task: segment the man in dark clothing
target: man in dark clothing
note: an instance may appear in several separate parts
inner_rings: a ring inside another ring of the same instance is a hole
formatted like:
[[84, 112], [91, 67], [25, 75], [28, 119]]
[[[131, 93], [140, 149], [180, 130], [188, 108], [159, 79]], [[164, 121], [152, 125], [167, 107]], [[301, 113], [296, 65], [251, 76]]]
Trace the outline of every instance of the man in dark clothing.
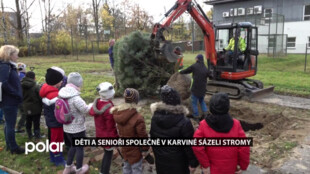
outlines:
[[[204, 98], [206, 91], [207, 79], [209, 75], [209, 72], [204, 63], [203, 57], [204, 56], [200, 54], [196, 56], [196, 63], [192, 65], [186, 69], [181, 71], [180, 74], [186, 74], [193, 73], [193, 82], [191, 90], [192, 95], [191, 96], [193, 112], [193, 115], [195, 120], [202, 119], [207, 113], [207, 107]], [[203, 114], [202, 118], [199, 118], [198, 104], [197, 106], [198, 101], [199, 101]]]
[[[162, 102], [153, 103], [150, 107], [153, 115], [151, 123], [151, 127], [150, 132], [151, 138], [193, 138], [194, 129], [189, 119], [185, 117], [189, 112], [187, 108], [181, 104], [181, 99], [177, 91], [169, 86], [166, 85], [161, 88], [161, 98]], [[191, 147], [160, 147], [154, 146], [152, 148], [155, 156], [155, 160], [156, 168], [158, 174], [190, 174], [190, 169], [192, 170], [198, 166], [198, 162], [195, 156]]]
[[115, 41], [116, 40], [112, 39], [109, 41], [109, 51], [108, 49], [109, 57], [112, 69], [114, 69], [114, 61], [113, 52], [113, 48]]
[[35, 138], [41, 138], [40, 131], [40, 120], [42, 109], [42, 100], [39, 94], [40, 89], [39, 85], [36, 84], [35, 79], [35, 73], [31, 71], [27, 72], [25, 78], [21, 81], [23, 92], [23, 97], [24, 99], [22, 107], [25, 112], [26, 116], [26, 128], [29, 140], [30, 139], [32, 138], [32, 122], [34, 127], [34, 132]]

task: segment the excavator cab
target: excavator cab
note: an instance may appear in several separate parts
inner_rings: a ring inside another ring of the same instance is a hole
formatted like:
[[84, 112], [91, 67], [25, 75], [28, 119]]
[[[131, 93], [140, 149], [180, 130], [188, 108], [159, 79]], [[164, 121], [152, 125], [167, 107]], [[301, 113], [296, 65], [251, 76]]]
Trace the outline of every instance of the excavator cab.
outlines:
[[258, 54], [257, 45], [257, 28], [248, 22], [241, 22], [243, 23], [228, 24], [224, 24], [215, 26], [215, 47], [217, 51], [217, 64], [215, 68], [216, 74], [215, 79], [230, 79], [230, 78], [221, 77], [224, 72], [238, 72], [240, 75], [231, 78], [231, 80], [238, 80], [253, 76], [256, 74], [257, 68], [257, 58]]

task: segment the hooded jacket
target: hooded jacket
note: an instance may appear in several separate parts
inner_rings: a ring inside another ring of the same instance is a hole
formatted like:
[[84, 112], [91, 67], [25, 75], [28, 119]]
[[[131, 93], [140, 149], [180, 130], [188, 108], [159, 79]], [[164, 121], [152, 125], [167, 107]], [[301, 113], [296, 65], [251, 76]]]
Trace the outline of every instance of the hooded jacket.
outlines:
[[16, 66], [9, 62], [0, 61], [0, 81], [2, 84], [1, 88], [2, 92], [2, 101], [0, 101], [0, 107], [7, 106], [15, 106], [19, 105], [23, 101], [21, 85], [19, 78], [19, 77]]
[[59, 93], [59, 97], [68, 100], [68, 102], [70, 109], [71, 112], [74, 117], [73, 121], [69, 124], [63, 125], [64, 132], [72, 134], [78, 133], [86, 130], [85, 121], [85, 117], [88, 112], [89, 112], [90, 108], [80, 96], [80, 92], [75, 88], [71, 86], [73, 86], [72, 83], [70, 87], [70, 85], [67, 85], [60, 90]]
[[[234, 174], [235, 172], [238, 164], [242, 170], [246, 170], [249, 164], [250, 158], [250, 147], [212, 147], [196, 146], [192, 146], [193, 150], [200, 164], [205, 168], [210, 167], [211, 174], [223, 174], [221, 173]], [[206, 120], [201, 121], [199, 127], [196, 131], [194, 135], [195, 138], [199, 138], [222, 137], [232, 137], [236, 138], [241, 137], [246, 137], [244, 132], [241, 126], [239, 121], [233, 118], [233, 124], [230, 130], [226, 133], [224, 133], [228, 130], [223, 129], [222, 132], [215, 131], [214, 129], [210, 127]]]
[[[110, 112], [110, 109], [114, 106], [111, 100], [101, 100], [100, 98], [96, 98], [91, 109], [89, 113], [92, 116], [94, 116], [96, 131], [96, 137], [101, 138], [107, 137], [112, 138], [117, 138], [118, 136], [117, 130], [116, 128], [116, 124], [114, 120], [113, 116]], [[111, 106], [107, 108], [104, 107], [111, 103]], [[101, 110], [104, 109], [105, 109], [105, 111]], [[108, 148], [110, 147], [105, 147]]]
[[[119, 136], [123, 138], [144, 138], [148, 137], [145, 124], [144, 119], [138, 112], [137, 109], [137, 105], [132, 103], [125, 103], [118, 106], [111, 108], [110, 113], [112, 113], [114, 119], [117, 124], [117, 128], [119, 132]], [[121, 152], [125, 161], [127, 161], [131, 164], [137, 163], [142, 157], [141, 151], [146, 151], [150, 148], [148, 147], [129, 146], [127, 147], [122, 147]]]
[[[189, 119], [185, 117], [189, 112], [185, 106], [179, 105], [168, 105], [162, 102], [161, 102], [151, 104], [151, 111], [153, 115], [151, 123], [151, 127], [150, 134], [152, 138], [192, 138], [194, 133], [194, 129]], [[156, 168], [158, 174], [169, 174], [173, 173], [184, 174], [190, 174], [188, 166], [194, 167], [198, 167], [198, 162], [191, 148], [192, 147], [152, 147], [155, 157]]]
[[[53, 104], [49, 106], [45, 104], [43, 104], [44, 114], [45, 119], [47, 127], [52, 128], [59, 128], [63, 126], [62, 124], [57, 121], [55, 116], [54, 114], [55, 104]], [[45, 83], [41, 88], [40, 93], [40, 97], [42, 98], [46, 98], [50, 100], [53, 99], [58, 96], [58, 93], [60, 91], [56, 88]]]
[[26, 77], [22, 80], [21, 85], [22, 83], [23, 96], [24, 100], [23, 101], [23, 108], [26, 115], [40, 115], [42, 111], [42, 100], [39, 94], [40, 90], [40, 87], [36, 84], [35, 80], [28, 77]]
[[186, 74], [193, 73], [192, 75], [193, 79], [193, 83], [191, 89], [192, 94], [197, 97], [204, 97], [206, 92], [207, 80], [210, 74], [203, 61], [198, 60], [197, 62], [186, 69], [181, 71], [180, 70], [180, 74]]

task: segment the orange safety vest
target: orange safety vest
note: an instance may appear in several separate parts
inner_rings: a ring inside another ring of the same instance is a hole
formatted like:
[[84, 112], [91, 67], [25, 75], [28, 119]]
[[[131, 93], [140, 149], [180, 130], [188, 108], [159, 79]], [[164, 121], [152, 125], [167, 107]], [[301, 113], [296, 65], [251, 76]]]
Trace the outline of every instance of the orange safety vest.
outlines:
[[[180, 67], [184, 66], [183, 65], [183, 59], [181, 58], [179, 58], [178, 61]], [[181, 62], [180, 63], [180, 61], [181, 61]]]

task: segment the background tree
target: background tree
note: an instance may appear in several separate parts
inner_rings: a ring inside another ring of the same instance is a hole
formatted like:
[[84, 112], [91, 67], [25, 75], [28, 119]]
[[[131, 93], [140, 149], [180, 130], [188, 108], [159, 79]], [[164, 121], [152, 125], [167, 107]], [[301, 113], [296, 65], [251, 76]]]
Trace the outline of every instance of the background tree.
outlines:
[[96, 33], [97, 39], [97, 45], [99, 49], [100, 32], [99, 34], [99, 7], [101, 0], [92, 0], [93, 14], [93, 18], [95, 26]]
[[128, 25], [130, 28], [142, 31], [146, 31], [150, 29], [153, 25], [153, 17], [151, 16], [143, 9], [137, 4], [135, 4], [129, 9], [131, 10], [129, 15], [130, 17], [128, 21]]
[[111, 9], [109, 5], [106, 0], [106, 4], [105, 2], [100, 10], [100, 16], [102, 23], [103, 29], [105, 30], [109, 30], [111, 36], [115, 34], [111, 32], [114, 31], [115, 31], [115, 20], [113, 14], [114, 9], [112, 7]]
[[1, 0], [1, 11], [2, 21], [2, 25], [1, 25], [3, 30], [4, 42], [4, 44], [7, 44], [8, 43], [7, 38], [7, 24], [6, 19], [4, 13], [4, 7], [3, 0]]

